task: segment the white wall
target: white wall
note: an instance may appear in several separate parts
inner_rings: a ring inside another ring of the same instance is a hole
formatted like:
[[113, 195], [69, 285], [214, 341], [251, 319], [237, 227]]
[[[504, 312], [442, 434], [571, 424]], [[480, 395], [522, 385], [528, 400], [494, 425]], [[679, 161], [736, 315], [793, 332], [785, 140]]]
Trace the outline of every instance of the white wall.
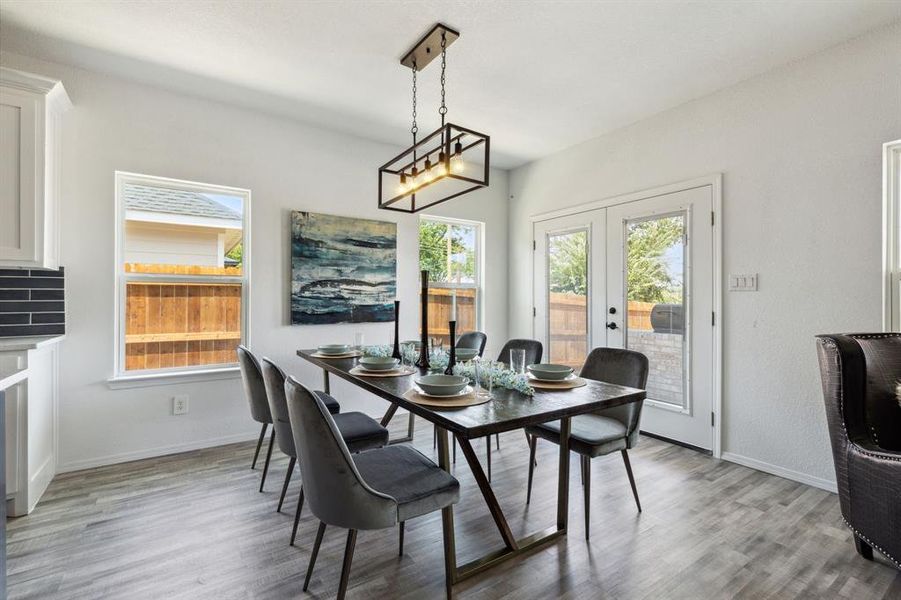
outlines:
[[[67, 337], [62, 346], [60, 361], [60, 466], [65, 470], [254, 437], [259, 433], [249, 416], [239, 379], [111, 391], [105, 382], [113, 370], [114, 260], [114, 170], [120, 170], [252, 189], [252, 252], [251, 347], [271, 357], [302, 380], [319, 387], [322, 374], [295, 357], [295, 349], [334, 341], [352, 341], [354, 331], [364, 330], [368, 344], [391, 341], [392, 323], [293, 327], [288, 325], [289, 217], [291, 209], [398, 221], [398, 294], [401, 301], [402, 337], [416, 337], [418, 314], [418, 217], [376, 209], [377, 168], [400, 149], [217, 103], [173, 93], [82, 70], [6, 53], [0, 56], [3, 65], [62, 79], [75, 106], [64, 118], [62, 201], [62, 262], [67, 272]], [[434, 213], [444, 215], [486, 222], [485, 328], [493, 350], [506, 340], [507, 320], [507, 201], [506, 172], [492, 172], [491, 187], [447, 203]], [[339, 381], [331, 388], [345, 407], [381, 416], [387, 405]], [[171, 416], [171, 396], [190, 394], [190, 414]]]
[[[723, 172], [724, 273], [760, 272], [760, 290], [756, 293], [724, 293], [724, 379], [723, 450], [727, 458], [828, 488], [835, 486], [815, 354], [814, 334], [847, 331], [878, 331], [881, 327], [881, 144], [901, 137], [901, 25], [895, 25], [514, 170], [510, 177], [510, 257], [527, 256], [531, 245], [530, 215], [714, 173]], [[531, 262], [510, 260], [510, 337], [531, 334]]]

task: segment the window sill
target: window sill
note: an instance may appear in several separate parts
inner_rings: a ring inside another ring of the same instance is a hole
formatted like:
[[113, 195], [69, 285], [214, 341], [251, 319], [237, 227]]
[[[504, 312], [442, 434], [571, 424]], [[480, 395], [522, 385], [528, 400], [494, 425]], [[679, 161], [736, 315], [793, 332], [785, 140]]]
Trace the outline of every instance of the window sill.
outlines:
[[110, 389], [121, 389], [200, 382], [240, 378], [240, 368], [236, 365], [226, 367], [202, 370], [154, 373], [113, 377], [107, 380], [107, 384]]

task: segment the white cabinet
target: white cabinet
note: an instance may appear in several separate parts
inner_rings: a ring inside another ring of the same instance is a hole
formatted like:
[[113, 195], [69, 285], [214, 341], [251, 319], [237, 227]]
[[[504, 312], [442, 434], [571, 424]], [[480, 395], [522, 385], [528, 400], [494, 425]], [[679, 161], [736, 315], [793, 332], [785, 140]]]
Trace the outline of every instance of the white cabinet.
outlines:
[[0, 268], [19, 267], [55, 269], [59, 267], [59, 228], [60, 122], [62, 113], [72, 105], [60, 81], [0, 66]]
[[7, 513], [12, 516], [21, 516], [31, 512], [43, 494], [56, 472], [58, 452], [58, 346], [62, 336], [37, 338], [7, 338], [0, 341], [0, 389], [5, 390], [6, 493]]

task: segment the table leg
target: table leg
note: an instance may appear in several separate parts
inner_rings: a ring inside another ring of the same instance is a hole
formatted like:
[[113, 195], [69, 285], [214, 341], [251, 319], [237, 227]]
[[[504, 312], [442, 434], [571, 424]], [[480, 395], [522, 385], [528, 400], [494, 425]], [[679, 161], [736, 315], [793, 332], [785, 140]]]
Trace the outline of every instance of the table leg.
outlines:
[[[408, 442], [412, 442], [413, 438], [413, 423], [414, 415], [411, 411], [409, 415], [408, 430], [407, 436], [389, 440], [388, 445]], [[380, 423], [383, 427], [387, 427], [398, 409], [398, 404], [391, 403], [388, 409], [382, 418]]]
[[566, 532], [568, 521], [569, 481], [570, 444], [571, 422], [571, 418], [561, 419], [560, 427], [558, 493], [557, 529], [561, 531]]
[[[496, 525], [507, 548], [514, 551], [518, 549], [517, 543], [512, 533], [498, 501], [468, 439], [457, 437], [457, 440], [491, 513]], [[487, 440], [490, 446], [490, 436]]]
[[[442, 521], [445, 567], [445, 582], [447, 598], [451, 598], [453, 585], [457, 578], [453, 504], [442, 509]], [[448, 434], [446, 430], [435, 426], [437, 438], [439, 466], [449, 473], [451, 468], [448, 447]]]

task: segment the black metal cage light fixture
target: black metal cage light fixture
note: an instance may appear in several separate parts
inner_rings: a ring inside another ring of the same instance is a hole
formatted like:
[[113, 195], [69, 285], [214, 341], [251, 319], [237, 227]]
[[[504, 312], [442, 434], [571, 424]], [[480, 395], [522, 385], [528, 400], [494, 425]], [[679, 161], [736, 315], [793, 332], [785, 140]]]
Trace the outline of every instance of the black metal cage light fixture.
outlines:
[[[489, 185], [490, 137], [484, 134], [446, 121], [446, 48], [459, 37], [459, 33], [439, 22], [400, 60], [402, 65], [412, 70], [412, 145], [379, 168], [378, 208], [413, 213]], [[438, 110], [442, 126], [418, 141], [416, 93], [417, 89], [417, 73], [428, 65], [440, 53], [441, 59], [441, 104]]]

